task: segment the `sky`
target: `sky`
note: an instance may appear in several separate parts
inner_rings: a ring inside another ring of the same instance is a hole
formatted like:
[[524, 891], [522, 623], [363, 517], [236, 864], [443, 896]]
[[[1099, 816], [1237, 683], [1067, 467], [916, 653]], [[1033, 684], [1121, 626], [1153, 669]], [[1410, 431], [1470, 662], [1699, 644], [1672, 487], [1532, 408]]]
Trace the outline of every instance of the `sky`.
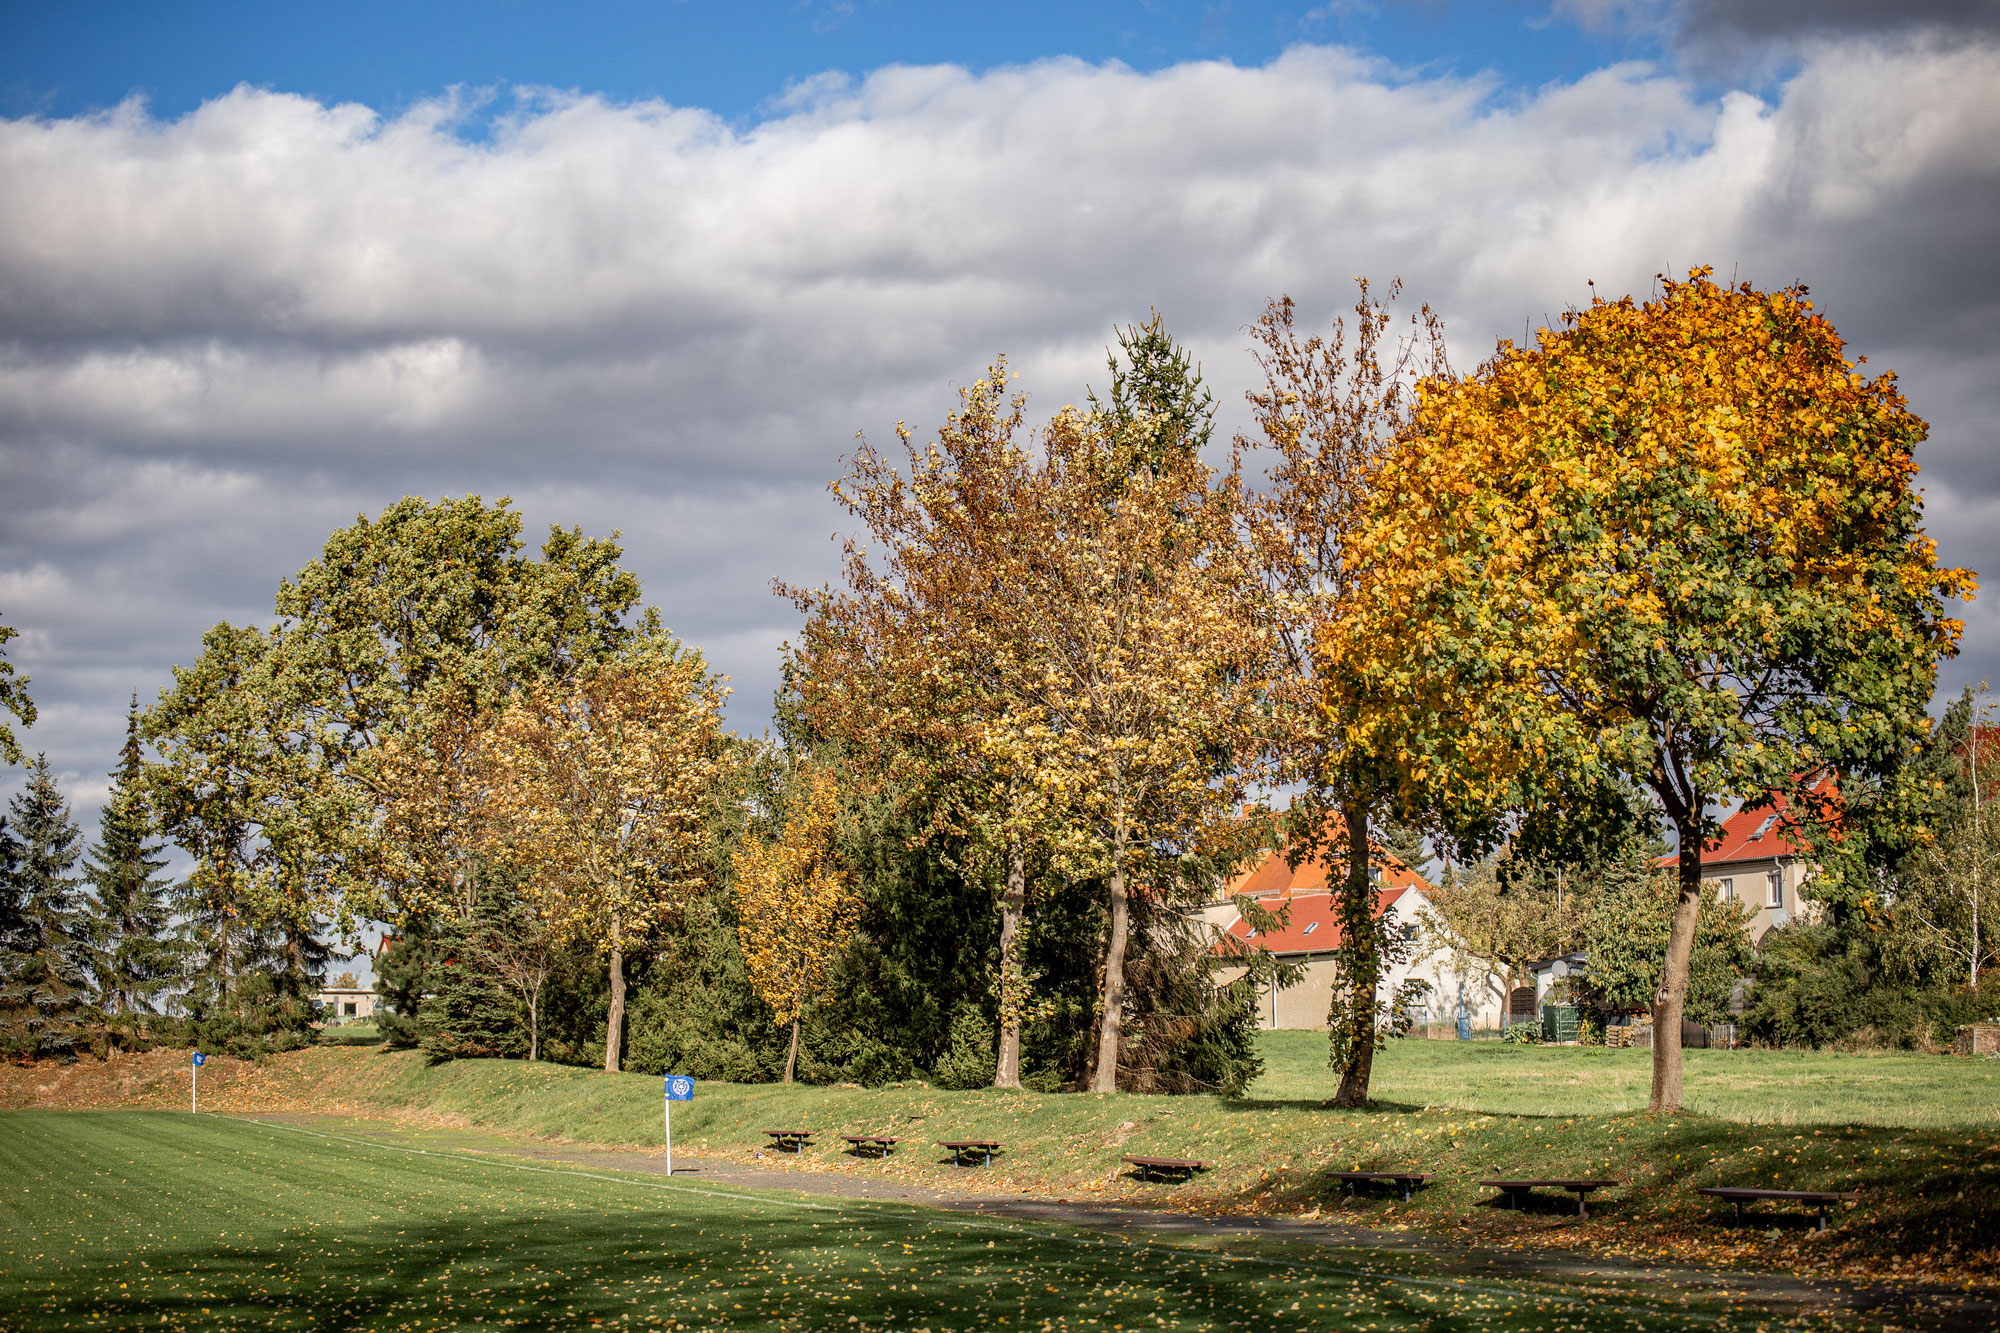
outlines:
[[[1352, 301], [1354, 276], [1392, 277], [1441, 311], [1461, 367], [1591, 295], [1638, 293], [1699, 263], [1768, 288], [1803, 282], [1872, 370], [1894, 369], [1932, 435], [1919, 453], [1929, 526], [1947, 563], [2000, 571], [2000, 246], [2000, 4], [1839, 0], [1351, 0], [1321, 5], [824, 3], [63, 4], [0, 0], [0, 618], [41, 713], [23, 745], [47, 753], [86, 823], [96, 818], [132, 694], [150, 702], [215, 622], [268, 623], [277, 582], [312, 559], [330, 531], [409, 494], [511, 496], [530, 523], [623, 531], [628, 563], [669, 625], [733, 678], [732, 727], [761, 732], [795, 613], [769, 586], [832, 578], [844, 516], [827, 493], [857, 435], [936, 427], [962, 385], [1003, 352], [1042, 413], [1101, 388], [1113, 328], [1159, 310], [1223, 400], [1222, 435], [1247, 425], [1248, 325], [1281, 294], [1320, 326]], [[2000, 621], [1986, 599], [1968, 605], [1965, 653], [1941, 673], [1946, 692], [1996, 673]]]

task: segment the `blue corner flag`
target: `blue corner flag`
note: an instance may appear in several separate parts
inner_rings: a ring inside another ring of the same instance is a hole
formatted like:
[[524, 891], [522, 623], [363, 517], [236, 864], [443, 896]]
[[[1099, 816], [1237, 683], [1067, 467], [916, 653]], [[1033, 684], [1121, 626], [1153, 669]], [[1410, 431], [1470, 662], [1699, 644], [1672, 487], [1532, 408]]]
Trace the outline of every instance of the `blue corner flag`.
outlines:
[[664, 1087], [666, 1099], [676, 1101], [688, 1101], [692, 1099], [695, 1082], [689, 1075], [665, 1075]]
[[197, 1050], [192, 1053], [192, 1064], [197, 1067], [202, 1066], [205, 1062], [205, 1057], [203, 1053]]

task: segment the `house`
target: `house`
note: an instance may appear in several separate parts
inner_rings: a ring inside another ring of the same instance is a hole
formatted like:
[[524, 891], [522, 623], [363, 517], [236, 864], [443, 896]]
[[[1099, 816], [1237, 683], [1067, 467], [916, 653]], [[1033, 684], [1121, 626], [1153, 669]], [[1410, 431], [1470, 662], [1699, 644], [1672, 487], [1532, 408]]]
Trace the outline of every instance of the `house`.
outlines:
[[[1811, 919], [1815, 911], [1801, 891], [1813, 872], [1809, 849], [1800, 841], [1793, 841], [1794, 831], [1787, 821], [1788, 805], [1783, 795], [1774, 795], [1769, 805], [1739, 811], [1724, 821], [1719, 837], [1705, 847], [1702, 860], [1703, 878], [1718, 900], [1736, 899], [1751, 910], [1745, 929], [1752, 944], [1760, 947], [1773, 931], [1795, 920]], [[1679, 867], [1677, 852], [1659, 858], [1655, 864], [1669, 870]], [[1832, 780], [1827, 778], [1820, 786], [1824, 790]]]
[[[1336, 953], [1342, 938], [1337, 897], [1332, 888], [1346, 872], [1338, 862], [1310, 861], [1293, 870], [1281, 851], [1272, 851], [1228, 884], [1225, 899], [1203, 910], [1202, 916], [1222, 934], [1304, 968], [1304, 977], [1294, 985], [1268, 990], [1259, 998], [1261, 1026], [1270, 1029], [1325, 1029], [1338, 977]], [[1388, 1003], [1408, 981], [1424, 982], [1425, 992], [1411, 1012], [1416, 1025], [1456, 1024], [1462, 1006], [1471, 1027], [1498, 1028], [1506, 995], [1500, 980], [1481, 967], [1432, 948], [1391, 966], [1381, 983], [1377, 997]], [[1376, 889], [1375, 914], [1388, 930], [1400, 933], [1421, 951], [1420, 918], [1430, 884], [1389, 853], [1377, 849], [1370, 875]], [[1284, 914], [1285, 926], [1277, 932], [1259, 933], [1228, 899], [1247, 894], [1265, 911]], [[1224, 985], [1240, 978], [1246, 969], [1223, 969], [1216, 979]]]
[[330, 1024], [373, 1019], [377, 998], [373, 989], [330, 987], [315, 993], [314, 1004], [322, 1024]]

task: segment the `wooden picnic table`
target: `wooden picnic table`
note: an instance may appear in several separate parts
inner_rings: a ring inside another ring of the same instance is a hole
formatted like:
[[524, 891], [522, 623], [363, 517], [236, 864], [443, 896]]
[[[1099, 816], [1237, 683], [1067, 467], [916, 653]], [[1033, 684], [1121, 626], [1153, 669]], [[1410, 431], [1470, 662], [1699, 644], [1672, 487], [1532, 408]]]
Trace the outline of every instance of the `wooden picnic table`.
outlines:
[[870, 1150], [874, 1156], [886, 1157], [899, 1141], [897, 1137], [872, 1135], [842, 1135], [843, 1140], [854, 1146], [857, 1151]]
[[1802, 1203], [1815, 1209], [1818, 1231], [1824, 1233], [1828, 1226], [1828, 1208], [1839, 1203], [1857, 1200], [1860, 1196], [1858, 1192], [1785, 1190], [1753, 1187], [1703, 1187], [1696, 1190], [1700, 1194], [1732, 1202], [1735, 1208], [1734, 1224], [1741, 1225], [1744, 1220], [1744, 1203], [1761, 1200]]
[[1187, 1180], [1195, 1172], [1210, 1168], [1214, 1163], [1205, 1160], [1134, 1155], [1125, 1155], [1120, 1160], [1138, 1167], [1138, 1176], [1142, 1179], [1160, 1179]]
[[961, 1141], [940, 1141], [939, 1146], [949, 1149], [953, 1152], [954, 1166], [965, 1166], [964, 1153], [976, 1150], [982, 1154], [981, 1166], [990, 1165], [992, 1153], [1003, 1148], [1003, 1144], [997, 1141], [981, 1140], [963, 1140]]
[[771, 1138], [775, 1149], [782, 1152], [796, 1153], [809, 1143], [817, 1131], [799, 1129], [768, 1129], [761, 1131]]
[[1608, 1179], [1574, 1180], [1569, 1179], [1483, 1180], [1480, 1184], [1501, 1190], [1509, 1208], [1519, 1208], [1520, 1198], [1536, 1188], [1556, 1188], [1576, 1193], [1579, 1216], [1587, 1216], [1585, 1200], [1587, 1195], [1596, 1189], [1617, 1186], [1620, 1181]]
[[1354, 1197], [1358, 1186], [1367, 1186], [1379, 1181], [1392, 1182], [1400, 1188], [1404, 1202], [1412, 1200], [1414, 1188], [1435, 1179], [1435, 1175], [1412, 1172], [1369, 1171], [1333, 1172], [1332, 1177], [1345, 1181], [1347, 1197]]

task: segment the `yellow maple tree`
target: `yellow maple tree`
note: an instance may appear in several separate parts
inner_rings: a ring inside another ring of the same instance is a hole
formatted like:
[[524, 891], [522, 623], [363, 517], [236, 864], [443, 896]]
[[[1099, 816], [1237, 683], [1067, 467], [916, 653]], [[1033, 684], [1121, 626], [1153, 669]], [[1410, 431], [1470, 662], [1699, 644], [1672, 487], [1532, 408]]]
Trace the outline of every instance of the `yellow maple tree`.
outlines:
[[481, 793], [478, 826], [486, 851], [528, 872], [522, 888], [558, 939], [589, 942], [607, 955], [611, 995], [603, 1065], [609, 1073], [619, 1070], [627, 954], [642, 947], [707, 881], [702, 852], [715, 789], [728, 758], [719, 713], [728, 691], [700, 654], [661, 634], [650, 634], [619, 655], [584, 667], [572, 681], [526, 685], [486, 732], [478, 749]]
[[740, 940], [751, 985], [772, 1009], [780, 1026], [790, 1025], [790, 1041], [783, 1082], [794, 1080], [803, 1010], [823, 991], [830, 969], [846, 946], [861, 915], [863, 904], [856, 880], [839, 865], [834, 846], [840, 819], [840, 790], [832, 775], [819, 766], [807, 766], [794, 785], [792, 808], [777, 839], [768, 842], [751, 835], [732, 856]]
[[1914, 449], [1926, 432], [1888, 373], [1868, 379], [1802, 291], [1720, 285], [1700, 267], [1647, 302], [1595, 300], [1522, 348], [1506, 342], [1479, 372], [1424, 381], [1411, 427], [1378, 471], [1368, 513], [1363, 581], [1330, 642], [1343, 662], [1328, 678], [1328, 707], [1352, 720], [1349, 743], [1387, 758], [1411, 789], [1456, 800], [1463, 812], [1548, 805], [1622, 778], [1648, 790], [1678, 834], [1679, 900], [1654, 999], [1654, 1110], [1682, 1105], [1680, 1023], [1702, 886], [1702, 852], [1728, 805], [1788, 793], [1794, 811], [1811, 809], [1817, 774], [1870, 777], [1923, 732], [1938, 660], [1954, 652], [1962, 627], [1947, 604], [1974, 588], [1967, 571], [1940, 568], [1922, 525]]

